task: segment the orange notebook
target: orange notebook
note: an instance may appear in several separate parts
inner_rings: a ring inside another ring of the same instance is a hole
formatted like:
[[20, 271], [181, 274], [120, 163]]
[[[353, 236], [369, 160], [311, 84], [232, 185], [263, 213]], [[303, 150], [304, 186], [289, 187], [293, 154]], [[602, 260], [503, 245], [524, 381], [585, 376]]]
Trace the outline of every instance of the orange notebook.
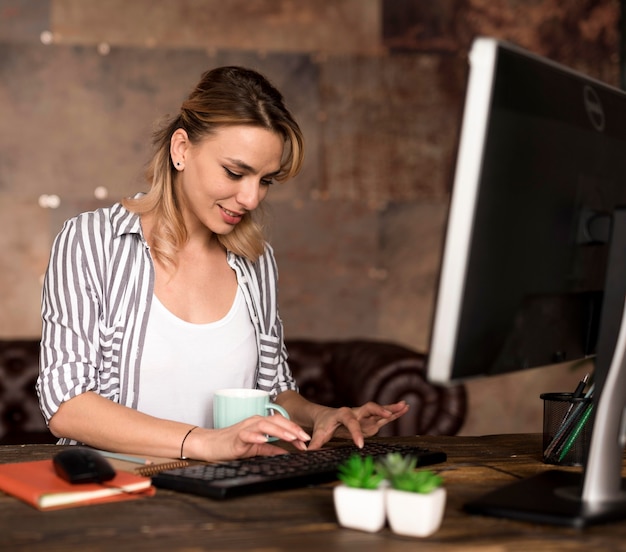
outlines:
[[56, 474], [51, 460], [42, 460], [4, 464], [0, 464], [0, 490], [21, 500], [40, 510], [49, 510], [100, 503], [126, 500], [155, 495], [155, 489], [151, 484], [150, 478], [122, 471], [116, 472], [116, 476], [112, 479], [103, 483], [71, 484], [62, 479]]

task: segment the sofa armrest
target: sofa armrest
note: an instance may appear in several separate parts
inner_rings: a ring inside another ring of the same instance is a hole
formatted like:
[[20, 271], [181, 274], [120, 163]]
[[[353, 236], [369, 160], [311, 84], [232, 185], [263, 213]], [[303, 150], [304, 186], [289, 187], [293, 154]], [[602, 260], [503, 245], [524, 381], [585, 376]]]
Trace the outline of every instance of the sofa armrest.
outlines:
[[43, 443], [52, 443], [57, 441], [47, 428], [39, 407], [35, 386], [38, 375], [39, 353], [40, 346], [38, 340], [0, 340], [0, 444]]
[[332, 341], [288, 340], [289, 363], [302, 395], [312, 401], [332, 407], [357, 406], [369, 401], [386, 404], [404, 400], [412, 407], [405, 416], [381, 429], [379, 435], [454, 435], [460, 430], [465, 419], [467, 408], [467, 395], [464, 385], [442, 386], [428, 382], [425, 375], [426, 356], [402, 346], [380, 341], [364, 340]]

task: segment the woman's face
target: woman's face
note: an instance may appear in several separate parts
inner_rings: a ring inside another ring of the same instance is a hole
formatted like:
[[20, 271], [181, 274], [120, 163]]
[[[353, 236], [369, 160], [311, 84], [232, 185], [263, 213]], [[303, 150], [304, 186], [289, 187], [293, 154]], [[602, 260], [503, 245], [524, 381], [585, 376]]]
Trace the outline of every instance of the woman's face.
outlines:
[[178, 174], [176, 185], [181, 199], [183, 214], [189, 231], [203, 227], [215, 234], [223, 235], [230, 233], [241, 220], [245, 213], [253, 211], [265, 197], [269, 188], [280, 169], [284, 145], [282, 136], [272, 131], [254, 126], [238, 125], [220, 127], [216, 132], [195, 145], [191, 144], [184, 130], [177, 130], [173, 137], [171, 153], [174, 164], [181, 162], [184, 166]]

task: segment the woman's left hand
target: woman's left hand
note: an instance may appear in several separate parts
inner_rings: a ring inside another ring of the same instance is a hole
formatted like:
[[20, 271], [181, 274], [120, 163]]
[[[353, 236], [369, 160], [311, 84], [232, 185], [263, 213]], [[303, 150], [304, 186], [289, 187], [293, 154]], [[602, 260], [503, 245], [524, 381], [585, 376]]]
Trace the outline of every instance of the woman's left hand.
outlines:
[[334, 436], [346, 437], [351, 438], [360, 449], [364, 445], [364, 438], [375, 435], [383, 426], [405, 414], [410, 407], [404, 400], [397, 403], [382, 406], [373, 402], [369, 402], [359, 407], [350, 408], [346, 407], [336, 409], [326, 407], [321, 409], [315, 418], [312, 438], [308, 446], [309, 450], [318, 449]]

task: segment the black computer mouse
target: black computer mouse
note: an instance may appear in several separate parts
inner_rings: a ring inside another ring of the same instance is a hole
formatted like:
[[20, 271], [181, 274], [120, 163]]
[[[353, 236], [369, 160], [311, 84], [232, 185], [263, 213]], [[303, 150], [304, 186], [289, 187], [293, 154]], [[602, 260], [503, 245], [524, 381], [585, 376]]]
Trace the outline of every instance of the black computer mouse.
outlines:
[[85, 447], [73, 446], [58, 453], [53, 458], [53, 464], [55, 471], [59, 477], [71, 483], [86, 483], [103, 482], [112, 479], [115, 475], [115, 471], [111, 464], [100, 454], [96, 451]]

